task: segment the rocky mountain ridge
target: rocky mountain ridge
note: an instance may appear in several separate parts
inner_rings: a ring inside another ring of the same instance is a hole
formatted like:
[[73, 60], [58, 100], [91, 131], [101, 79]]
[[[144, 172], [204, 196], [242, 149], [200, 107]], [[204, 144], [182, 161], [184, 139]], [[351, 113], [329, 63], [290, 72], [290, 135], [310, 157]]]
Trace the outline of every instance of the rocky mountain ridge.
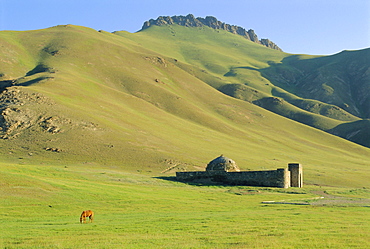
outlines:
[[159, 16], [156, 20], [152, 19], [143, 23], [142, 30], [154, 25], [160, 26], [167, 25], [171, 25], [175, 24], [188, 27], [201, 27], [205, 26], [210, 27], [214, 29], [218, 29], [225, 30], [231, 33], [240, 35], [251, 41], [275, 50], [282, 51], [276, 44], [268, 39], [259, 39], [255, 32], [251, 29], [247, 30], [239, 26], [227, 24], [218, 20], [214, 17], [210, 16], [203, 18], [199, 17], [195, 18], [192, 14], [185, 16]]

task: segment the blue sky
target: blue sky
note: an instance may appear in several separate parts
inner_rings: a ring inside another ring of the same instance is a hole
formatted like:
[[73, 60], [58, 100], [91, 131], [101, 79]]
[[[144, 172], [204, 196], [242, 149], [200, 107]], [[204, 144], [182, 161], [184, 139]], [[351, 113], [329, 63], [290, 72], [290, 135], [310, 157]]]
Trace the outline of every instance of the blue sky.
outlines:
[[186, 15], [190, 13], [198, 17], [213, 16], [223, 22], [240, 26], [249, 29], [254, 29], [259, 38], [268, 38], [277, 44], [286, 52], [304, 54], [332, 54], [345, 50], [355, 50], [370, 47], [370, 0], [222, 0], [180, 0], [94, 0], [0, 0], [0, 30], [29, 30], [40, 29], [62, 24], [71, 24], [84, 26], [99, 30], [112, 31], [123, 30], [134, 32], [139, 31], [144, 21], [161, 16]]

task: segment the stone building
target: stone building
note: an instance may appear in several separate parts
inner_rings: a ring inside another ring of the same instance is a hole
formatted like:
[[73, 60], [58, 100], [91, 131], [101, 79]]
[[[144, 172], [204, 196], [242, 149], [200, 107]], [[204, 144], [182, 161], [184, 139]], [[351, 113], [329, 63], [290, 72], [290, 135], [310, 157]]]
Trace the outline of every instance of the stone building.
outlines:
[[235, 171], [239, 172], [240, 170], [239, 168], [233, 160], [223, 156], [222, 154], [221, 156], [220, 156], [209, 162], [206, 168], [206, 171], [218, 171], [235, 172]]
[[291, 187], [303, 187], [303, 173], [301, 164], [297, 163], [289, 163], [287, 168], [282, 168], [275, 170], [253, 171], [241, 171], [233, 160], [221, 155], [221, 156], [209, 162], [206, 168], [206, 171], [184, 172], [176, 172], [176, 177], [178, 181], [189, 182], [198, 182], [222, 184], [255, 186], [276, 187], [286, 188]]

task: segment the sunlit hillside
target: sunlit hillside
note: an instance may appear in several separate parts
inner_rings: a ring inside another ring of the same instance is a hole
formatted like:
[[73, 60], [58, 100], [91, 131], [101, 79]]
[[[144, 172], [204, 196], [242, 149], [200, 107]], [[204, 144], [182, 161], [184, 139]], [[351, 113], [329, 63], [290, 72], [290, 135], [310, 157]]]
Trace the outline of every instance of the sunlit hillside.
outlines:
[[[44, 165], [97, 165], [152, 175], [173, 175], [176, 170], [203, 169], [210, 160], [222, 154], [234, 159], [243, 170], [254, 169], [273, 169], [286, 166], [290, 162], [301, 162], [304, 166], [306, 183], [342, 186], [368, 186], [370, 150], [366, 148], [320, 130], [331, 129], [348, 121], [356, 121], [360, 118], [343, 111], [347, 119], [328, 117], [319, 113], [311, 116], [299, 109], [307, 119], [306, 125], [266, 110], [261, 101], [267, 98], [276, 97], [276, 93], [290, 95], [287, 91], [263, 77], [260, 70], [274, 63], [279, 63], [291, 55], [264, 47], [233, 34], [208, 28], [164, 27], [153, 27], [134, 34], [126, 32], [110, 33], [72, 25], [63, 25], [42, 30], [19, 32], [0, 31], [0, 70], [2, 91], [1, 96], [1, 160], [6, 163]], [[224, 93], [233, 84], [243, 88], [240, 97]], [[292, 112], [295, 106], [286, 103], [287, 112]]]
[[250, 102], [285, 117], [339, 136], [368, 147], [370, 146], [369, 140], [365, 138], [370, 128], [367, 122], [362, 122], [358, 126], [358, 121], [367, 119], [370, 102], [370, 98], [368, 93], [370, 60], [368, 56], [370, 49], [355, 51], [347, 51], [331, 56], [292, 55], [264, 47], [248, 40], [241, 36], [232, 34], [226, 31], [204, 27], [185, 27], [177, 25], [166, 25], [164, 26], [153, 26], [134, 34], [123, 32], [116, 32], [116, 34], [133, 40], [159, 53], [164, 54], [172, 58], [179, 58], [189, 64], [182, 68], [227, 95]]

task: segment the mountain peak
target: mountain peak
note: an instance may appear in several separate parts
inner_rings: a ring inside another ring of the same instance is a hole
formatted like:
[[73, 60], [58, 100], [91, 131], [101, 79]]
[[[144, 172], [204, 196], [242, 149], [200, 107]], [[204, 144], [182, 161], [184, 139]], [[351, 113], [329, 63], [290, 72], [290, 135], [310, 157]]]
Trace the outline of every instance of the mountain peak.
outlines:
[[240, 35], [251, 41], [269, 48], [277, 50], [282, 51], [277, 45], [268, 39], [263, 39], [259, 40], [258, 37], [252, 29], [247, 30], [239, 26], [227, 24], [218, 20], [212, 16], [208, 16], [204, 18], [199, 17], [195, 18], [191, 13], [186, 16], [159, 16], [156, 20], [152, 19], [148, 21], [144, 22], [142, 29], [143, 30], [150, 27], [154, 25], [158, 26], [171, 25], [175, 24], [187, 27], [201, 27], [206, 26], [210, 27], [214, 29], [220, 29], [225, 30], [231, 33]]

